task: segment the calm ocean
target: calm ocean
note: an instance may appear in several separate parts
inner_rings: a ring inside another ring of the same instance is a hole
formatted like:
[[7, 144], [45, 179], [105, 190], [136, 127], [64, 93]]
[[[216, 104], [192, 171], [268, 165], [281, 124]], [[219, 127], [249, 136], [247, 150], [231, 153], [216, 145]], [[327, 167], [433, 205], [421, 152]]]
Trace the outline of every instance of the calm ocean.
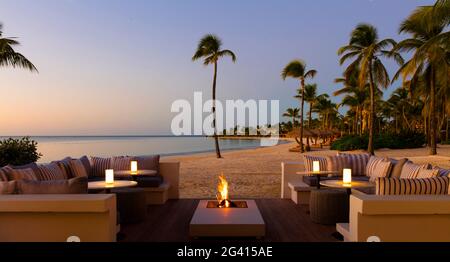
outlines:
[[[214, 151], [214, 139], [205, 137], [184, 137], [162, 136], [72, 136], [56, 137], [52, 136], [46, 137], [41, 136], [39, 137], [30, 137], [34, 140], [38, 142], [38, 151], [43, 155], [39, 162], [47, 162], [63, 158], [67, 156], [75, 157], [79, 157], [84, 155], [105, 157], [108, 156], [133, 155], [159, 154], [164, 155], [172, 155]], [[242, 139], [220, 139], [221, 149], [225, 150], [240, 149], [256, 148], [260, 146], [260, 140]]]

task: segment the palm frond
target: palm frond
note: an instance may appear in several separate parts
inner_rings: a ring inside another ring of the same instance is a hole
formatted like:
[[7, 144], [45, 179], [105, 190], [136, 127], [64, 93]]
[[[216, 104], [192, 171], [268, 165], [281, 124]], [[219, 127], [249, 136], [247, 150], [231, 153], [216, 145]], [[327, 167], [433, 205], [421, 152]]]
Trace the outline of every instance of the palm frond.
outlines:
[[298, 59], [299, 60], [294, 60], [292, 61], [287, 65], [285, 67], [282, 71], [281, 76], [284, 81], [287, 77], [298, 78], [303, 77], [304, 75], [306, 66], [304, 62], [303, 61]]
[[219, 57], [230, 56], [233, 62], [236, 62], [236, 55], [230, 50], [223, 50], [219, 52], [218, 55]]
[[317, 72], [316, 70], [309, 70], [304, 76], [305, 79], [310, 78], [312, 79], [313, 78], [316, 76]]
[[340, 62], [341, 65], [345, 63], [348, 59], [354, 58], [354, 57], [359, 55], [360, 53], [360, 51], [352, 51], [354, 52], [350, 52], [345, 54], [341, 57], [339, 62]]

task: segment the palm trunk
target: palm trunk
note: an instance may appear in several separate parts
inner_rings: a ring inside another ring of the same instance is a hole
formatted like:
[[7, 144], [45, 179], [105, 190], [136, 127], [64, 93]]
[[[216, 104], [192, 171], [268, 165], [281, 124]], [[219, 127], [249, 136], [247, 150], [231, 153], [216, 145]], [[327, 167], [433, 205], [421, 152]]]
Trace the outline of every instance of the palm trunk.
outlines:
[[430, 149], [429, 154], [431, 155], [435, 155], [437, 154], [436, 141], [437, 130], [436, 129], [436, 114], [435, 110], [436, 96], [435, 75], [434, 69], [433, 66], [429, 66], [431, 67], [430, 84], [430, 135]]
[[375, 111], [375, 89], [373, 77], [372, 66], [372, 61], [370, 61], [369, 69], [370, 85], [370, 108], [369, 121], [368, 125], [369, 131], [368, 150], [369, 154], [374, 155], [374, 131]]
[[447, 144], [449, 141], [449, 119], [447, 115], [446, 120], [446, 134], [445, 139]]
[[300, 153], [304, 153], [303, 138], [303, 119], [304, 101], [304, 87], [305, 85], [303, 77], [301, 80], [301, 85], [302, 95], [301, 99], [300, 116], [300, 149]]
[[[312, 114], [312, 108], [313, 106], [311, 101], [309, 104], [309, 116], [308, 123], [308, 127], [311, 131]], [[307, 141], [307, 147], [310, 148], [310, 139], [308, 136]]]
[[217, 158], [222, 158], [221, 155], [217, 133], [216, 120], [216, 90], [217, 74], [217, 70], [218, 66], [216, 61], [214, 64], [214, 72], [213, 87], [212, 94], [213, 104], [212, 108], [213, 114], [213, 124], [214, 132], [215, 146], [216, 154]]

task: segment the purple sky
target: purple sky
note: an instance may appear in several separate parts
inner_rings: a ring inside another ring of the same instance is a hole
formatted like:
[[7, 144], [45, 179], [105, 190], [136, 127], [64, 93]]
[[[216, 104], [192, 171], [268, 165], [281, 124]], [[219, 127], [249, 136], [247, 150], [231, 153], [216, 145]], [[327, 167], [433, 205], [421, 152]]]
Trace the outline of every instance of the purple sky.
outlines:
[[[0, 107], [0, 135], [66, 135], [169, 134], [171, 118], [170, 107], [175, 99], [192, 99], [194, 91], [203, 91], [206, 97], [210, 96], [212, 68], [204, 68], [200, 62], [194, 63], [190, 61], [199, 39], [206, 33], [215, 33], [223, 39], [224, 47], [233, 50], [239, 59], [235, 65], [226, 58], [219, 66], [218, 95], [220, 99], [279, 99], [282, 111], [299, 103], [292, 97], [299, 83], [293, 80], [282, 82], [279, 71], [293, 58], [301, 58], [319, 72], [314, 82], [318, 84], [320, 93], [332, 93], [337, 87], [332, 81], [344, 71], [338, 64], [337, 49], [348, 42], [349, 33], [359, 22], [369, 22], [377, 27], [381, 38], [403, 39], [397, 33], [399, 24], [416, 6], [433, 4], [431, 0], [308, 0], [277, 1], [249, 0], [245, 1], [177, 0], [129, 0], [0, 0], [0, 20], [4, 25], [4, 36], [18, 36], [22, 44], [19, 49], [39, 68], [39, 74], [8, 68], [0, 68], [0, 87], [3, 97]], [[397, 68], [393, 62], [386, 62], [391, 75]], [[385, 91], [387, 96], [398, 84]], [[341, 98], [333, 98], [337, 103]]]

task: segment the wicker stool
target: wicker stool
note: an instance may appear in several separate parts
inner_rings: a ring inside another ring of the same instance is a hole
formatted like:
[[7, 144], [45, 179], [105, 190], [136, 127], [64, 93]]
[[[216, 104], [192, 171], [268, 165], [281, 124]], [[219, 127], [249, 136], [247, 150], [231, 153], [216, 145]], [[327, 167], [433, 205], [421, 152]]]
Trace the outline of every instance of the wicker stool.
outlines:
[[349, 218], [349, 197], [346, 191], [331, 189], [320, 189], [311, 191], [310, 198], [310, 214], [311, 220], [315, 223], [327, 225], [333, 225], [337, 223], [343, 223], [348, 222]]
[[121, 189], [116, 189], [112, 190], [112, 193], [115, 193], [117, 197], [117, 208], [120, 213], [120, 221], [122, 224], [137, 223], [141, 222], [145, 219], [147, 211], [146, 198], [144, 189], [140, 188], [123, 188]]

